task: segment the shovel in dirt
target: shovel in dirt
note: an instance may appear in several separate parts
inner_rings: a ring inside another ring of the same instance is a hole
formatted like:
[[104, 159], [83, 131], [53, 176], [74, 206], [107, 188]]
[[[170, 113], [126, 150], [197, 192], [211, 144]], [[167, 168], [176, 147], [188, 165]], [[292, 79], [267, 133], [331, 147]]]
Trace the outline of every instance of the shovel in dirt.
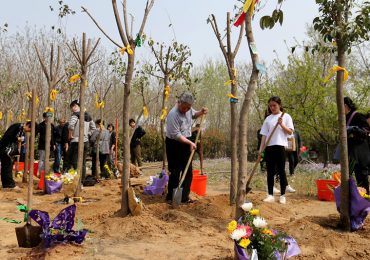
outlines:
[[[261, 159], [260, 157], [259, 157], [256, 162], [252, 170], [251, 174], [250, 174], [246, 184], [246, 194], [247, 194], [253, 189], [249, 186], [257, 168], [259, 163]], [[279, 124], [278, 122], [274, 127], [272, 132], [268, 138], [261, 152], [261, 153], [265, 150], [269, 143], [271, 139]], [[280, 118], [284, 118], [283, 117], [285, 113], [286, 112], [283, 112]]]
[[[40, 233], [41, 235], [42, 230], [41, 226], [32, 226], [30, 217], [27, 214], [27, 224], [22, 227], [16, 227], [15, 229], [19, 247], [31, 248], [37, 246], [41, 242], [41, 238]], [[34, 88], [32, 91], [32, 102], [31, 125], [31, 129], [30, 152], [30, 165], [34, 165], [34, 159], [35, 137], [35, 126], [36, 104], [36, 93]], [[28, 188], [27, 205], [27, 209], [30, 209], [32, 204], [33, 186], [34, 167], [30, 167], [29, 173]]]
[[[190, 155], [186, 166], [184, 171], [180, 173], [181, 179], [179, 183], [178, 187], [173, 190], [172, 205], [175, 208], [179, 206], [181, 202], [182, 198], [183, 188], [181, 188], [181, 186], [183, 183], [187, 174], [188, 169], [192, 160], [193, 156], [195, 152], [195, 149], [193, 149]], [[200, 134], [200, 131], [202, 124], [204, 116], [203, 114], [201, 117], [201, 118], [195, 141], [195, 145], [196, 143], [197, 145]]]

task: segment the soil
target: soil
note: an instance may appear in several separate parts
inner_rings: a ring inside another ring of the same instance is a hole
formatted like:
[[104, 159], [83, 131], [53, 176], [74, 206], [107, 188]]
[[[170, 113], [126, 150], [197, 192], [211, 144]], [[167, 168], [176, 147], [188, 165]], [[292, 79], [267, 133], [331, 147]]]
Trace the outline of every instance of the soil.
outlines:
[[[46, 250], [41, 246], [31, 249], [19, 248], [17, 242], [14, 228], [25, 224], [12, 224], [0, 221], [0, 259], [233, 259], [233, 244], [226, 232], [226, 225], [233, 217], [234, 208], [229, 205], [229, 199], [227, 194], [228, 182], [210, 183], [207, 187], [207, 195], [203, 197], [192, 194], [194, 202], [189, 204], [185, 204], [176, 209], [167, 204], [163, 196], [148, 196], [142, 195], [138, 192], [144, 203], [144, 208], [141, 216], [120, 217], [120, 207], [121, 193], [119, 188], [120, 180], [106, 180], [93, 187], [85, 187], [81, 194], [87, 202], [77, 204], [76, 219], [80, 219], [83, 223], [85, 228], [91, 230], [82, 245], [67, 244], [59, 245]], [[338, 227], [339, 217], [334, 202], [319, 201], [314, 197], [310, 197], [297, 194], [287, 194], [287, 205], [276, 203], [262, 203], [266, 192], [253, 190], [248, 196], [249, 200], [253, 202], [255, 207], [260, 209], [260, 213], [274, 229], [285, 231], [296, 239], [303, 253], [293, 259], [370, 259], [370, 222], [367, 218], [363, 229], [352, 233], [342, 232]], [[16, 210], [16, 204], [25, 202], [27, 191], [26, 185], [18, 184], [21, 188], [21, 192], [0, 190], [0, 217], [4, 217], [21, 220], [24, 215]], [[35, 191], [32, 208], [47, 211], [53, 217], [67, 205], [54, 203], [64, 198], [62, 194], [42, 195]]]

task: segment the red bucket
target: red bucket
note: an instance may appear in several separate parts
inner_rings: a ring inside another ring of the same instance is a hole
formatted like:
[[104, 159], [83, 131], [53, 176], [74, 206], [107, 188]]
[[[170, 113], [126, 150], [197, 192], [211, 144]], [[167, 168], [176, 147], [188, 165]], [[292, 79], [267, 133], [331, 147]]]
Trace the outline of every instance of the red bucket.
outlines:
[[317, 190], [317, 195], [319, 200], [328, 201], [334, 201], [335, 199], [334, 194], [332, 190], [339, 184], [339, 182], [335, 180], [316, 180]]
[[[38, 172], [38, 162], [35, 161], [34, 164], [34, 176], [37, 176]], [[23, 171], [24, 169], [24, 162], [19, 162], [18, 167], [18, 171]], [[16, 168], [16, 163], [14, 163], [13, 168], [14, 171]], [[30, 170], [29, 168], [31, 167], [28, 167], [28, 170]]]
[[196, 176], [200, 174], [200, 170], [198, 169], [193, 169], [192, 172], [193, 176]]
[[191, 186], [191, 191], [201, 196], [204, 196], [206, 192], [207, 176], [208, 175], [193, 175]]

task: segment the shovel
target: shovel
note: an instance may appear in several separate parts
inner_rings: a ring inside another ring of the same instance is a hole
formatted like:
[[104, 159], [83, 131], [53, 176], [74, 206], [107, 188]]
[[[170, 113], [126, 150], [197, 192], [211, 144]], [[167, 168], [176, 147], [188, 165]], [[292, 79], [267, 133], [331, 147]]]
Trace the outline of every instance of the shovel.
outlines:
[[[257, 168], [259, 163], [261, 159], [260, 157], [259, 157], [256, 162], [248, 179], [246, 185], [246, 194], [247, 194], [253, 189], [249, 186]], [[261, 153], [265, 150], [269, 143], [273, 135], [279, 124], [278, 122], [274, 127], [273, 131], [272, 132], [266, 142], [261, 152]], [[284, 118], [283, 117], [285, 113], [286, 112], [283, 112], [280, 118]]]
[[[195, 150], [194, 148], [191, 152], [191, 153], [184, 171], [180, 173], [181, 179], [177, 188], [173, 190], [172, 205], [175, 208], [179, 206], [181, 202], [183, 189], [181, 186], [185, 178], [189, 167], [193, 157]], [[195, 141], [195, 145], [196, 143], [197, 145], [200, 134], [200, 131], [202, 124], [204, 116], [202, 114], [201, 118]]]
[[[24, 226], [15, 228], [19, 247], [23, 247], [28, 248], [37, 246], [41, 241], [40, 235], [42, 230], [41, 226], [31, 226], [31, 220], [29, 216], [27, 216], [27, 224]], [[32, 102], [31, 123], [31, 127], [30, 150], [30, 165], [34, 165], [34, 159], [35, 137], [35, 128], [36, 106], [36, 93], [34, 88], [32, 91]], [[33, 186], [34, 167], [30, 167], [29, 173], [28, 188], [27, 204], [27, 208], [30, 209], [32, 204]]]

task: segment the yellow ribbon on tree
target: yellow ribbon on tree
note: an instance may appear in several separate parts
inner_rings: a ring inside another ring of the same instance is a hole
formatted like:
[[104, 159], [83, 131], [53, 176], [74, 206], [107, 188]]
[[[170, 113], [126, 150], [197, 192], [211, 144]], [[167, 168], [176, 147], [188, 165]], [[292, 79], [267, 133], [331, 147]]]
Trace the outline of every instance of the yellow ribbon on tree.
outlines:
[[231, 69], [233, 72], [235, 79], [237, 76], [237, 69], [235, 68], [231, 68]]
[[104, 101], [100, 101], [98, 94], [96, 94], [95, 97], [95, 105], [96, 109], [103, 109], [105, 105], [105, 102]]
[[348, 71], [344, 68], [337, 65], [334, 65], [333, 67], [329, 69], [329, 73], [325, 79], [324, 78], [324, 83], [326, 83], [333, 77], [335, 73], [342, 70], [343, 72], [344, 70], [344, 74], [343, 77], [344, 81], [348, 80], [349, 75]]
[[229, 96], [227, 97], [234, 99], [238, 99], [238, 97], [234, 96], [234, 95], [230, 93], [226, 95]]
[[166, 85], [168, 86], [165, 86], [164, 91], [165, 100], [167, 101], [170, 94], [170, 86]]
[[129, 43], [126, 47], [123, 47], [119, 49], [120, 52], [123, 56], [126, 51], [129, 55], [133, 55], [133, 51]]
[[11, 111], [10, 110], [7, 114], [7, 116], [8, 122], [12, 122], [13, 120], [13, 112]]
[[27, 114], [23, 108], [21, 112], [19, 115], [18, 120], [21, 122], [26, 121]]
[[[30, 92], [26, 92], [25, 95], [30, 102], [32, 99], [32, 93]], [[39, 99], [37, 95], [36, 97], [36, 105], [40, 104], [39, 103]]]
[[51, 107], [46, 107], [44, 111], [46, 113], [53, 113], [54, 111], [55, 110]]
[[2, 120], [3, 116], [3, 114], [0, 110], [0, 120]]
[[236, 80], [229, 80], [225, 82], [224, 85], [224, 86], [228, 86], [232, 84], [235, 85], [237, 84]]
[[78, 74], [74, 74], [76, 75], [71, 76], [69, 80], [69, 83], [74, 83], [81, 79], [81, 76]]
[[55, 102], [57, 97], [58, 91], [59, 90], [53, 89], [52, 89], [50, 93], [50, 100]]
[[166, 107], [162, 109], [162, 114], [161, 112], [160, 120], [164, 120], [166, 118], [167, 114], [167, 107]]
[[149, 114], [149, 112], [147, 106], [144, 106], [143, 109], [143, 115], [145, 119], [147, 119]]

